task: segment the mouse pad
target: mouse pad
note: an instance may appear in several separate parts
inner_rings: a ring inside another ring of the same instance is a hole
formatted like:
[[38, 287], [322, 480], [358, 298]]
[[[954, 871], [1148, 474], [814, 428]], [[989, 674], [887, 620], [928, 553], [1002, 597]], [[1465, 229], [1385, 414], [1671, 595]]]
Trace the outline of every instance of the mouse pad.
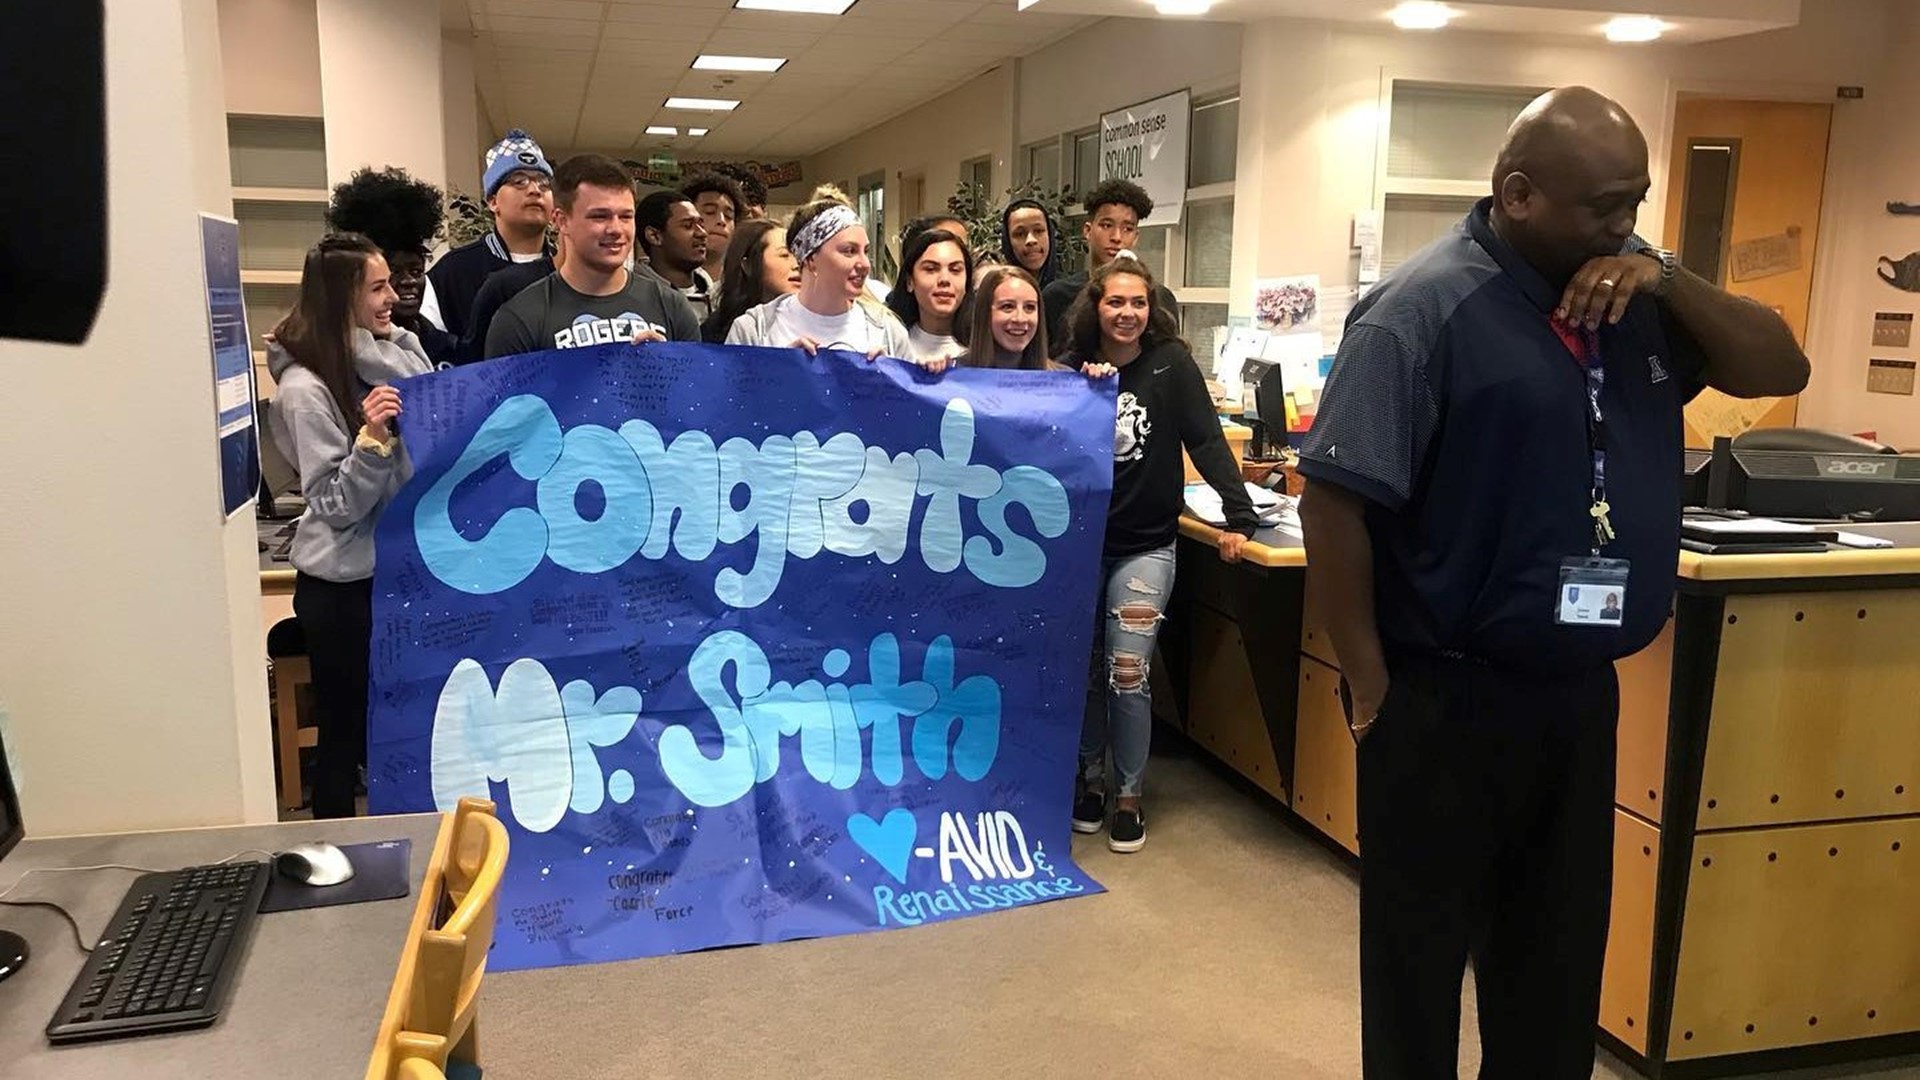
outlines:
[[410, 891], [410, 839], [400, 839], [339, 846], [356, 871], [352, 879], [336, 885], [316, 887], [288, 879], [276, 871], [271, 873], [268, 887], [258, 908], [262, 914], [406, 897]]

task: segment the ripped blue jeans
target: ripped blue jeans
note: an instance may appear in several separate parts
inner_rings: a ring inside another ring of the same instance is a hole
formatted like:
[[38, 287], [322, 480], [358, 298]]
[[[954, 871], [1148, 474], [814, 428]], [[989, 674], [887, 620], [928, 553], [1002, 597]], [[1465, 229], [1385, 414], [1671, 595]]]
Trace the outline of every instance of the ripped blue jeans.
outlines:
[[[1139, 796], [1148, 758], [1152, 726], [1149, 665], [1175, 575], [1175, 548], [1170, 545], [1138, 554], [1104, 558], [1080, 754], [1080, 781], [1091, 788], [1113, 790], [1121, 797]], [[1105, 777], [1109, 749], [1117, 788], [1107, 788]]]

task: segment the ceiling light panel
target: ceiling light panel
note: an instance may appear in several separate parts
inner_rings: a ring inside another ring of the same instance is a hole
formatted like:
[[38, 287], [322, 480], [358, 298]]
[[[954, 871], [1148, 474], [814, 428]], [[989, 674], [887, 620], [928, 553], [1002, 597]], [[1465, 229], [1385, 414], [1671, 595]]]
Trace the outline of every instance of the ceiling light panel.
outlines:
[[767, 73], [779, 71], [787, 62], [785, 58], [714, 55], [701, 54], [691, 65], [694, 70], [737, 72]]
[[735, 10], [752, 10], [807, 14], [841, 15], [851, 7], [856, 0], [736, 0], [734, 6]]
[[1398, 28], [1406, 30], [1430, 30], [1444, 28], [1459, 13], [1445, 5], [1431, 0], [1410, 0], [1389, 11], [1389, 17]]
[[1670, 28], [1668, 24], [1656, 18], [1645, 16], [1620, 16], [1609, 21], [1605, 27], [1605, 34], [1609, 41], [1617, 43], [1644, 43], [1656, 40]]
[[671, 109], [702, 111], [731, 111], [740, 105], [739, 100], [689, 97], [669, 97], [665, 103], [665, 107]]

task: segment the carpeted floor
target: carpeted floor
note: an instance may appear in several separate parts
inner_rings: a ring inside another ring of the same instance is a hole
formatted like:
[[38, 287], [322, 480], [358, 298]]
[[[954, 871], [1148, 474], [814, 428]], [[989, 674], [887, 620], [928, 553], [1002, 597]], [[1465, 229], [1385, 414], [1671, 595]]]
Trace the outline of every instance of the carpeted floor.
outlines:
[[[1057, 1076], [1350, 1080], [1359, 1076], [1356, 876], [1333, 855], [1289, 827], [1282, 811], [1185, 745], [1157, 752], [1149, 779], [1149, 844], [1135, 856], [1112, 855], [1101, 837], [1076, 837], [1076, 856], [1110, 893], [929, 927], [624, 963], [488, 976], [482, 1004], [482, 1058], [489, 1078], [866, 1078]], [[1920, 1077], [1920, 1060], [1792, 1075], [1871, 1078]], [[1478, 1061], [1468, 995], [1461, 1074], [1472, 1077]], [[1636, 1075], [1604, 1053], [1594, 1076], [1611, 1080]]]

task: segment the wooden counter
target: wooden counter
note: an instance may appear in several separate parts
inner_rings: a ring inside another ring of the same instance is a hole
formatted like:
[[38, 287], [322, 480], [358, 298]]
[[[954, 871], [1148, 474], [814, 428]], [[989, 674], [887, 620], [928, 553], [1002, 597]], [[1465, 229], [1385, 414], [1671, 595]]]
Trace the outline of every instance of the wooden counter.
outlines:
[[[1878, 525], [1854, 530], [1893, 538], [1901, 547], [1797, 555], [1679, 556], [1674, 616], [1652, 647], [1619, 663], [1621, 694], [1612, 926], [1602, 998], [1601, 1041], [1652, 1077], [1708, 1076], [1882, 1056], [1920, 1050], [1920, 528]], [[1339, 668], [1298, 539], [1269, 531], [1256, 538], [1238, 567], [1219, 563], [1210, 526], [1183, 520], [1179, 577], [1161, 662], [1175, 669], [1161, 713], [1345, 850], [1358, 854], [1353, 746], [1338, 699]]]

